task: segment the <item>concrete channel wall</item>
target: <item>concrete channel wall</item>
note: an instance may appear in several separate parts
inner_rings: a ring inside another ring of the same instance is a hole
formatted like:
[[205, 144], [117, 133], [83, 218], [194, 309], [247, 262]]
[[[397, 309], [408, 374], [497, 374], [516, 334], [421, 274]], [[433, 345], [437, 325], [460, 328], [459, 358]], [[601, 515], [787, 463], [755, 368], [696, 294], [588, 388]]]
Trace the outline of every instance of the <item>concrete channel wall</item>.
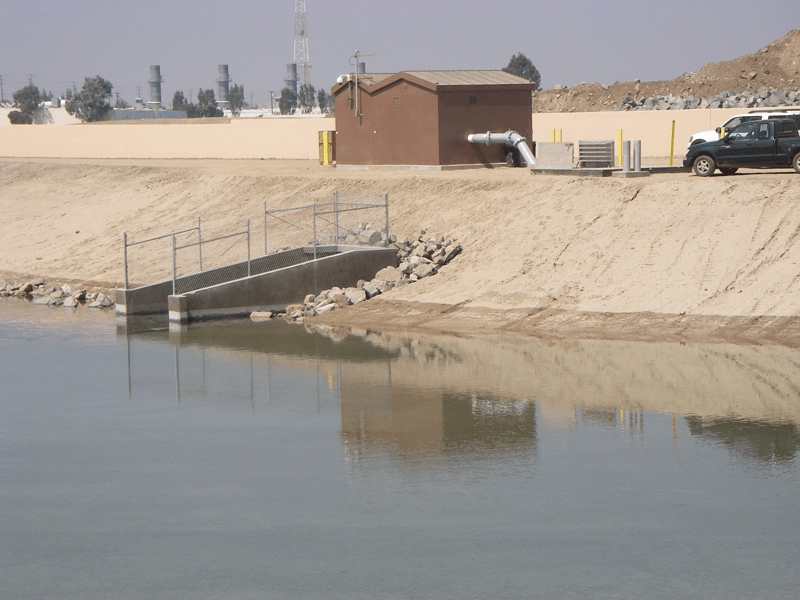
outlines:
[[336, 286], [341, 287], [355, 286], [359, 280], [371, 280], [378, 271], [387, 266], [398, 266], [397, 252], [392, 248], [365, 248], [339, 247], [338, 253], [322, 258], [178, 295], [168, 296], [169, 321], [182, 323], [205, 319], [245, 316], [254, 311], [268, 311], [284, 310], [288, 304], [301, 302], [306, 294], [319, 292]]

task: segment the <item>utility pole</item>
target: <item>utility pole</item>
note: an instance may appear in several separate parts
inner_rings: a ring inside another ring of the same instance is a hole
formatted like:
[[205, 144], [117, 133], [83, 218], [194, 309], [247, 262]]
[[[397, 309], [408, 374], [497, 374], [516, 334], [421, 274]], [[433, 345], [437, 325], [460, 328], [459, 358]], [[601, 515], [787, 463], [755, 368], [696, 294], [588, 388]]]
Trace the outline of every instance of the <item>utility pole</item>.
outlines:
[[273, 91], [269, 91], [270, 97], [270, 114], [274, 116], [274, 93]]
[[189, 97], [190, 95], [189, 103], [191, 104], [193, 103], [192, 96], [193, 90], [191, 89], [189, 89]]
[[253, 92], [250, 92], [250, 107], [253, 108]]
[[4, 103], [5, 102], [3, 88], [3, 78], [1, 74], [0, 77], [0, 103]]

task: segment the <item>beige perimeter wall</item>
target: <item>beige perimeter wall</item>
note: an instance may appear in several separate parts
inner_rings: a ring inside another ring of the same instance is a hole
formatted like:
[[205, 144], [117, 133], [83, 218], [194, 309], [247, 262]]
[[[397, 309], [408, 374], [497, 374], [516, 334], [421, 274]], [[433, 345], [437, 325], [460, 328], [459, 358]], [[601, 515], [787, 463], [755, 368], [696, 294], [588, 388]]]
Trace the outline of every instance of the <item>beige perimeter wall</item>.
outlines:
[[574, 113], [539, 113], [533, 115], [533, 140], [549, 142], [552, 129], [562, 129], [562, 142], [574, 142], [577, 160], [578, 144], [579, 140], [617, 140], [618, 129], [623, 129], [623, 140], [642, 140], [642, 156], [648, 158], [667, 158], [670, 153], [670, 141], [672, 121], [676, 122], [675, 132], [674, 155], [676, 159], [684, 157], [690, 135], [701, 131], [712, 130], [721, 125], [730, 117], [747, 111], [747, 109], [697, 109], [677, 111], [625, 111]]
[[211, 124], [188, 120], [164, 122], [118, 122], [56, 126], [42, 125], [0, 127], [0, 157], [109, 158], [210, 158], [233, 159], [316, 159], [318, 155], [318, 131], [334, 130], [336, 120], [328, 118], [275, 118], [262, 119], [216, 119]]
[[[194, 120], [163, 122], [128, 122], [66, 125], [0, 126], [0, 157], [117, 158], [217, 158], [316, 159], [318, 155], [318, 131], [335, 130], [335, 120], [331, 118], [285, 118], [216, 120], [211, 124]], [[625, 140], [642, 140], [642, 157], [666, 159], [669, 155], [671, 123], [676, 120], [675, 153], [676, 161], [684, 155], [689, 136], [694, 133], [715, 128], [742, 109], [716, 109], [710, 110], [607, 112], [577, 113], [541, 113], [533, 115], [533, 140], [550, 141], [550, 130], [561, 129], [564, 142], [577, 142], [581, 140], [616, 140], [618, 130], [622, 129]]]

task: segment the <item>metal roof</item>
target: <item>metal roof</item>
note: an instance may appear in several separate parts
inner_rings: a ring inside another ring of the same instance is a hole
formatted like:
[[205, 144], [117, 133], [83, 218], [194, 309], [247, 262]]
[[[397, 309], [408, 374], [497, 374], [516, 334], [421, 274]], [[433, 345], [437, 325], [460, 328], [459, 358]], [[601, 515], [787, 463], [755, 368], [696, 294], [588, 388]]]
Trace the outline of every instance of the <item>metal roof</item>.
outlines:
[[[358, 73], [358, 79], [360, 84], [369, 85], [374, 85], [396, 74], [392, 73]], [[355, 74], [350, 74], [351, 80], [355, 80]]]
[[461, 85], [469, 86], [482, 85], [532, 84], [529, 80], [498, 70], [456, 70], [452, 71], [404, 71], [403, 73], [413, 76], [433, 84], [442, 86]]

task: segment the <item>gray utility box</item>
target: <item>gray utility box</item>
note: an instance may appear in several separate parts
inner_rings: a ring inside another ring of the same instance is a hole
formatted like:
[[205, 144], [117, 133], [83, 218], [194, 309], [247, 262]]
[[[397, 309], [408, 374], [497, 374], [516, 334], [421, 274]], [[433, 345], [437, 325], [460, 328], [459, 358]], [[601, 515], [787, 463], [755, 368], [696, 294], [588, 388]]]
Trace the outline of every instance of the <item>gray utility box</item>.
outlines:
[[578, 167], [587, 167], [604, 168], [613, 167], [615, 159], [614, 154], [614, 140], [579, 140], [579, 152]]
[[538, 142], [536, 145], [536, 164], [532, 169], [572, 169], [574, 165], [574, 149], [572, 143], [564, 143]]

